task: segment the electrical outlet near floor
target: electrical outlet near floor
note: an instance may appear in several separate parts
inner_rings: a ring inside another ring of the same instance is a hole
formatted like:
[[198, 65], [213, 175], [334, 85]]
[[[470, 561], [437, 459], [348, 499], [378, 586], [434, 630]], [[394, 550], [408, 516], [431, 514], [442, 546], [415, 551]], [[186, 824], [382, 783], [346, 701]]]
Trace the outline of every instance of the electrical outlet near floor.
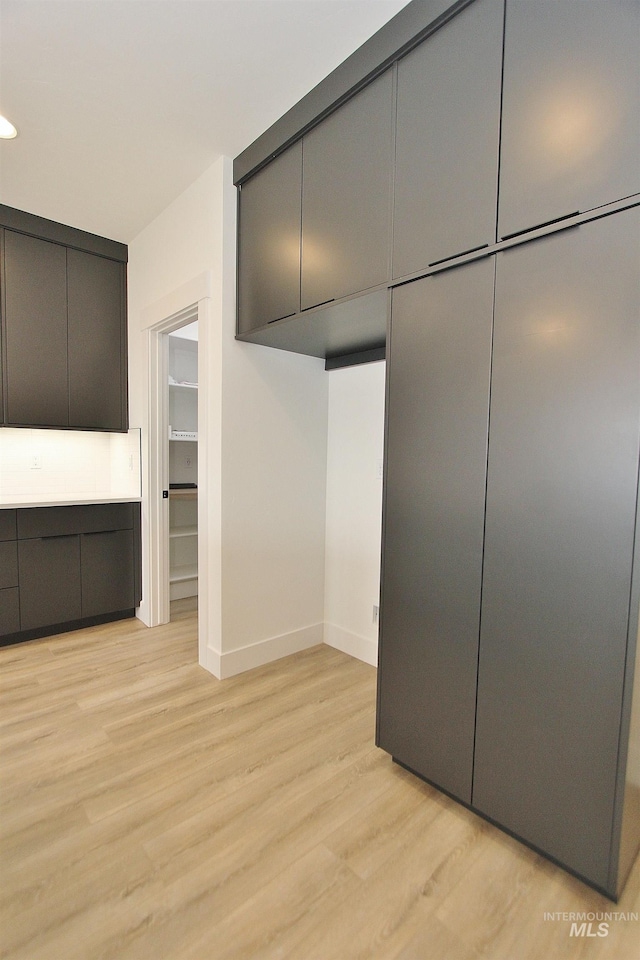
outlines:
[[373, 607], [373, 612], [372, 621], [375, 625], [378, 621], [379, 617], [379, 605], [374, 604]]

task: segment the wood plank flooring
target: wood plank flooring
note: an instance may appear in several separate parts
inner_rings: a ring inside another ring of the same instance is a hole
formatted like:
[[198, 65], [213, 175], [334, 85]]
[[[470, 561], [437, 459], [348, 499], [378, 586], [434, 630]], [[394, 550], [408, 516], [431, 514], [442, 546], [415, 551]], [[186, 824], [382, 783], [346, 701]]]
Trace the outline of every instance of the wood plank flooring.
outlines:
[[631, 920], [610, 921], [607, 937], [570, 936], [571, 921], [545, 919], [545, 914], [640, 912], [640, 866], [637, 862], [623, 897], [616, 906], [397, 766], [374, 746], [376, 670], [324, 645], [221, 683], [197, 666], [196, 615], [186, 610], [169, 625], [151, 630], [132, 620], [0, 649], [0, 879], [0, 956], [6, 960], [474, 960], [639, 960], [640, 922]]

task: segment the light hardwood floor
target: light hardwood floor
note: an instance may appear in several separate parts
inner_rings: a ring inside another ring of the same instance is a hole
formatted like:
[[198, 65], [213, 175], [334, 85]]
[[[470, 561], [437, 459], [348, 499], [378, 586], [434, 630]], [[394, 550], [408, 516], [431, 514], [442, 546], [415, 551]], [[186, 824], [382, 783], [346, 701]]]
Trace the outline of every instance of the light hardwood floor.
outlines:
[[322, 645], [221, 683], [198, 667], [195, 614], [185, 613], [169, 625], [149, 631], [135, 620], [0, 649], [2, 697], [0, 734], [1, 832], [0, 956], [9, 960], [414, 960], [639, 960], [640, 922], [613, 920], [607, 937], [571, 937], [569, 920], [544, 920], [547, 913], [640, 911], [640, 868], [637, 863], [620, 904], [615, 905], [398, 767], [374, 745], [375, 669]]

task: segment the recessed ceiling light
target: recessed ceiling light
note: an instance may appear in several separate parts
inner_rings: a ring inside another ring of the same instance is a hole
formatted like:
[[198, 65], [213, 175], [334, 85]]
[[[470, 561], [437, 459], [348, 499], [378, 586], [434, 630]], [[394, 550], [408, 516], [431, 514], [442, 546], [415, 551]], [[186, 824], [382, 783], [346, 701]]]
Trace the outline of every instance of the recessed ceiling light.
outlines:
[[17, 135], [17, 129], [7, 118], [0, 114], [0, 138], [5, 139], [14, 139]]

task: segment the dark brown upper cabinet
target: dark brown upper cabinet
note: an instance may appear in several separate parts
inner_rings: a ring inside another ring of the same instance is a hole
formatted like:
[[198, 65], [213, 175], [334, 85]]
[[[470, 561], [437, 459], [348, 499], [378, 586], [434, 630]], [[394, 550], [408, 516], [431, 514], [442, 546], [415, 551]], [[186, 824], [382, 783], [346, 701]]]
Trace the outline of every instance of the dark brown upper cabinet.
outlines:
[[238, 333], [246, 333], [265, 324], [297, 313], [300, 308], [300, 243], [301, 219], [302, 142], [300, 141], [272, 161], [242, 186], [239, 193], [238, 302]]
[[497, 197], [504, 0], [476, 0], [398, 63], [398, 77], [393, 240], [393, 277], [407, 276], [437, 262], [494, 242]]
[[69, 425], [90, 429], [122, 430], [127, 424], [126, 390], [126, 371], [125, 286], [124, 265], [116, 261], [69, 248], [67, 253], [68, 315], [69, 413]]
[[324, 120], [304, 137], [303, 145], [301, 308], [305, 309], [385, 283], [389, 276], [389, 252], [392, 176], [393, 119], [393, 90], [392, 71], [388, 70]]
[[0, 205], [0, 233], [2, 237], [1, 276], [3, 425], [13, 426], [52, 427], [120, 431], [128, 429], [126, 295], [126, 246]]
[[52, 426], [68, 426], [67, 307], [66, 248], [59, 244], [7, 230], [4, 237], [3, 304], [6, 377], [5, 423], [12, 425]]
[[605, 0], [539, 0], [535, 3], [507, 0], [505, 25], [504, 84], [501, 142], [500, 190], [498, 235], [500, 239], [640, 192], [640, 115], [637, 109], [637, 92], [640, 85], [640, 60], [637, 41], [640, 31], [640, 3]]

